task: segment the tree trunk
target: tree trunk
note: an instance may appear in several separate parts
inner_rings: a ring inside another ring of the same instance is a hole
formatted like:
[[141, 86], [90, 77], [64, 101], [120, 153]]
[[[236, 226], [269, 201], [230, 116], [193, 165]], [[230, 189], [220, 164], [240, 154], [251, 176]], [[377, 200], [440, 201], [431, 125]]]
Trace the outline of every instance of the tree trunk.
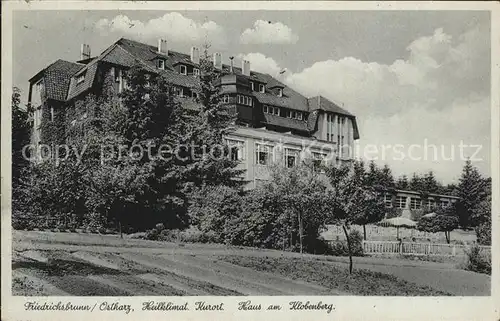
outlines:
[[451, 232], [448, 231], [443, 232], [445, 233], [445, 237], [448, 245], [449, 243], [450, 245], [450, 235], [449, 233]]
[[364, 240], [366, 241], [367, 240], [366, 235], [366, 227], [363, 223], [363, 228]]
[[298, 216], [299, 226], [299, 237], [300, 251], [301, 255], [303, 252], [303, 228], [302, 223], [303, 225], [302, 219], [300, 214], [300, 212]]
[[346, 238], [348, 247], [349, 261], [349, 273], [352, 274], [353, 266], [352, 256], [351, 245], [348, 233], [345, 225], [342, 225]]
[[121, 221], [119, 221], [118, 224], [119, 224], [119, 228], [120, 238], [123, 239], [122, 226]]

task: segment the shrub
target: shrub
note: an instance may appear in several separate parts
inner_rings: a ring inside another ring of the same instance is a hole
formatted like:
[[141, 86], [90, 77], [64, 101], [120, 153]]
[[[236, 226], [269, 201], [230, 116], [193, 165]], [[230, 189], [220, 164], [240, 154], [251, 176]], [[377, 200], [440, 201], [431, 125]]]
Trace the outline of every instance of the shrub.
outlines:
[[164, 224], [163, 223], [160, 223], [156, 224], [155, 228], [160, 232], [162, 232], [165, 228]]
[[424, 215], [428, 213], [433, 212], [431, 210], [426, 208], [427, 209], [411, 209], [410, 212], [410, 218], [414, 221], [419, 221], [422, 217]]
[[491, 245], [491, 220], [487, 220], [475, 228], [475, 230], [477, 238], [477, 242], [482, 245]]
[[446, 239], [447, 243], [450, 244], [450, 232], [458, 227], [458, 217], [444, 214], [437, 214], [434, 216], [423, 217], [418, 221], [417, 228], [418, 230], [433, 233], [444, 232]]
[[349, 234], [349, 238], [351, 245], [352, 256], [363, 256], [363, 237], [361, 233], [357, 230], [352, 230]]
[[[364, 256], [363, 249], [363, 237], [361, 233], [357, 230], [351, 230], [349, 233], [349, 238], [351, 245], [352, 256]], [[330, 247], [330, 252], [331, 250], [332, 255], [339, 256], [345, 256], [349, 255], [348, 249], [348, 245], [346, 240], [341, 241], [337, 241], [333, 243]]]
[[147, 231], [144, 237], [145, 239], [150, 240], [158, 240], [159, 234], [158, 230], [155, 228], [152, 229]]
[[209, 233], [204, 233], [197, 228], [197, 227], [192, 226], [187, 229], [182, 231], [180, 231], [179, 236], [181, 242], [190, 243], [202, 243], [213, 242], [219, 238], [217, 237], [216, 237], [215, 233], [207, 234]]
[[480, 273], [491, 274], [491, 256], [484, 254], [481, 248], [476, 244], [475, 244], [469, 248], [465, 250], [466, 254], [466, 260], [464, 268], [467, 270], [476, 272]]
[[26, 220], [24, 219], [14, 218], [13, 216], [12, 221], [12, 228], [16, 230], [24, 230], [28, 225]]
[[402, 214], [402, 209], [393, 207], [394, 208], [387, 208], [386, 211], [386, 218], [388, 219], [401, 216]]

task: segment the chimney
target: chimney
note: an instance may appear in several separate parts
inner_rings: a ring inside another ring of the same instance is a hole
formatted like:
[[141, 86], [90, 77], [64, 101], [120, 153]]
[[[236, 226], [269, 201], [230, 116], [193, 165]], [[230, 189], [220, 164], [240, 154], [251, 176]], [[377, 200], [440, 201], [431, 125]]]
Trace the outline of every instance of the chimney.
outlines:
[[200, 52], [199, 48], [193, 46], [192, 48], [191, 46], [191, 62], [196, 63], [194, 64], [199, 64], [200, 60]]
[[213, 56], [213, 63], [215, 68], [221, 70], [222, 70], [222, 57], [220, 52], [215, 52]]
[[243, 60], [242, 63], [242, 74], [246, 76], [250, 76], [250, 62], [247, 60]]
[[91, 58], [91, 50], [89, 45], [87, 44], [82, 44], [81, 47], [81, 53], [80, 60], [83, 60]]
[[230, 73], [233, 73], [233, 62], [234, 56], [230, 56], [232, 57], [229, 57], [230, 61]]
[[159, 38], [161, 39], [158, 39], [158, 53], [166, 55], [168, 55], [168, 53], [167, 40], [163, 39]]

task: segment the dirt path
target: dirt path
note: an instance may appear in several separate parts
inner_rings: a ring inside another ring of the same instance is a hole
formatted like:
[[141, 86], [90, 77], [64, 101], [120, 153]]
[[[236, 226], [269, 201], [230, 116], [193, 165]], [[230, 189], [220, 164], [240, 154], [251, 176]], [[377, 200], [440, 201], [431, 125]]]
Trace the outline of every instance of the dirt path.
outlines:
[[[248, 257], [288, 258], [311, 262], [320, 261], [345, 267], [348, 258], [318, 256], [267, 250], [200, 244], [178, 244], [126, 239], [121, 239], [115, 236], [85, 235], [68, 233], [16, 232], [14, 233], [13, 256], [13, 293], [19, 295], [92, 295], [288, 295], [344, 295], [338, 288], [327, 288], [315, 283], [289, 279], [289, 275], [264, 272], [226, 262], [217, 257], [229, 255], [238, 255]], [[448, 264], [365, 257], [355, 259], [355, 268], [390, 274], [406, 281], [457, 295], [490, 295], [490, 276], [459, 270]]]

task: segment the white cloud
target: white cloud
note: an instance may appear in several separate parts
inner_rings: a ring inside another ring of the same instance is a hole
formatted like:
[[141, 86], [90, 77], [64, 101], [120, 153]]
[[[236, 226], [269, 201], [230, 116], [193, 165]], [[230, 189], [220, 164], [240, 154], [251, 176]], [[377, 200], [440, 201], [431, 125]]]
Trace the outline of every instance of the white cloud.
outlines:
[[172, 41], [178, 42], [201, 43], [207, 41], [211, 43], [219, 44], [224, 43], [226, 38], [223, 28], [212, 21], [201, 23], [185, 17], [181, 13], [173, 12], [144, 22], [139, 20], [132, 20], [127, 16], [123, 15], [119, 15], [110, 20], [108, 19], [101, 19], [96, 24], [97, 28], [104, 30], [115, 31], [145, 38], [162, 37]]
[[270, 21], [256, 20], [252, 29], [250, 28], [244, 30], [240, 37], [240, 42], [244, 44], [294, 44], [298, 41], [299, 37], [292, 32], [291, 28], [287, 26], [280, 22], [271, 23]]
[[277, 62], [272, 58], [268, 57], [261, 53], [250, 53], [246, 54], [239, 54], [237, 57], [242, 60], [248, 60], [250, 63], [251, 69], [258, 72], [265, 73], [275, 76], [283, 69], [279, 67]]
[[[476, 164], [485, 174], [489, 174], [490, 129], [489, 34], [488, 27], [479, 25], [457, 38], [453, 38], [441, 29], [437, 29], [432, 35], [422, 37], [411, 42], [408, 47], [408, 57], [389, 64], [361, 61], [352, 57], [318, 62], [300, 72], [288, 75], [286, 83], [303, 93], [310, 96], [320, 94], [336, 102], [343, 103], [346, 108], [357, 116], [361, 135], [359, 143], [361, 147], [371, 144], [378, 146], [385, 145], [403, 144], [407, 148], [413, 144], [422, 145], [427, 138], [428, 144], [445, 145], [446, 156], [450, 153], [451, 145], [455, 145], [455, 161], [445, 161], [437, 162], [433, 159], [396, 161], [389, 156], [379, 164], [386, 162], [399, 174], [434, 169], [438, 177], [447, 180], [455, 179], [460, 173], [463, 162], [460, 158], [458, 147], [461, 140], [466, 144], [481, 144], [483, 148], [479, 156], [485, 160]], [[472, 149], [465, 150], [466, 156], [471, 156]]]

